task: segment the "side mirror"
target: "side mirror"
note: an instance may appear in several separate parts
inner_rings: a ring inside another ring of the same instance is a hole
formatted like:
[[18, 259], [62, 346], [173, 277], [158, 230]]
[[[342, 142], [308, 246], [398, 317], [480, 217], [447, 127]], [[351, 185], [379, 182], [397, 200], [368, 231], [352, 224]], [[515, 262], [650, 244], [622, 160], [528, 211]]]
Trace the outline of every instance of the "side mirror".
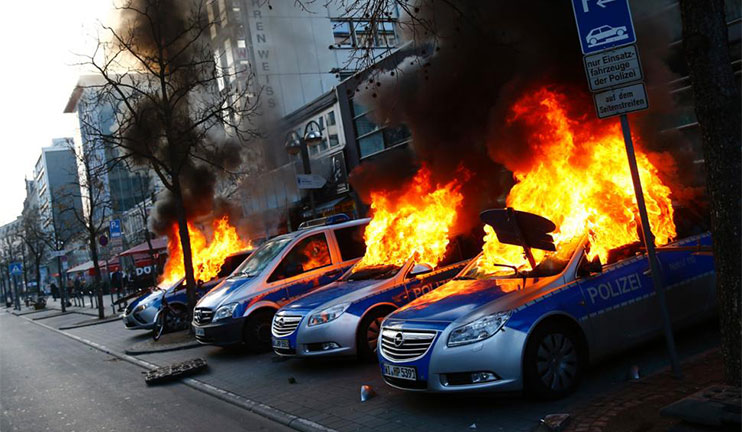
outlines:
[[430, 265], [423, 263], [418, 263], [413, 266], [409, 274], [411, 276], [416, 276], [431, 272], [433, 269]]

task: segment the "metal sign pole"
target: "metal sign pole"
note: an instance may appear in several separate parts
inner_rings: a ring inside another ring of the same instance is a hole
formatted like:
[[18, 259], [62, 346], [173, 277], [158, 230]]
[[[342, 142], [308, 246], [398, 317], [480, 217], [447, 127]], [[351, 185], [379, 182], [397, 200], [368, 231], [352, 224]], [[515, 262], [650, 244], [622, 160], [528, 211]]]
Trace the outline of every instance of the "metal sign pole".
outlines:
[[622, 114], [620, 118], [623, 135], [634, 188], [640, 215], [642, 232], [649, 262], [651, 275], [663, 321], [664, 330], [667, 348], [670, 358], [672, 373], [677, 378], [681, 378], [681, 372], [678, 360], [671, 323], [666, 301], [665, 290], [654, 244], [654, 239], [649, 222], [648, 215], [645, 203], [630, 130], [630, 126], [626, 114]]

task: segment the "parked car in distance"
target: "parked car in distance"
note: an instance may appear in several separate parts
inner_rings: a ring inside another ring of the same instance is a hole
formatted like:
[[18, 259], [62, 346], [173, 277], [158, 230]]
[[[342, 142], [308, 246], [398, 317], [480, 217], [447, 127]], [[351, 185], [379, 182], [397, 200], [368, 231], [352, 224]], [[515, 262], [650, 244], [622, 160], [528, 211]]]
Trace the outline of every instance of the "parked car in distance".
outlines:
[[[279, 355], [302, 357], [335, 356], [357, 356], [362, 359], [376, 359], [377, 342], [381, 323], [386, 315], [403, 305], [443, 284], [457, 274], [467, 262], [459, 259], [444, 261], [443, 266], [434, 270], [430, 265], [417, 263], [411, 258], [403, 266], [387, 265], [359, 268], [355, 266], [337, 281], [285, 305], [274, 316], [272, 327], [272, 343], [274, 351]], [[459, 257], [454, 247], [450, 254]]]
[[[162, 309], [162, 299], [166, 300], [172, 313], [168, 315], [167, 327], [171, 329], [187, 328], [187, 298], [185, 282], [182, 278], [176, 282], [165, 286], [159, 285], [149, 292], [132, 301], [121, 316], [127, 329], [136, 330], [152, 330]], [[229, 255], [225, 260], [216, 277], [207, 282], [198, 284], [196, 290], [196, 298], [200, 298], [229, 275], [251, 254], [253, 250], [245, 250]]]
[[269, 351], [271, 347], [271, 324], [273, 316], [278, 309], [295, 298], [315, 290], [336, 280], [352, 266], [365, 252], [363, 232], [370, 219], [350, 220], [344, 214], [303, 223], [297, 231], [270, 239], [258, 248], [235, 272], [202, 298], [196, 306], [192, 323], [197, 340], [201, 343], [225, 346], [243, 344], [256, 351]]
[[[390, 314], [382, 324], [378, 353], [381, 371], [386, 383], [401, 389], [437, 392], [487, 391], [527, 391], [544, 398], [560, 398], [576, 389], [587, 363], [660, 335], [663, 328], [646, 255], [639, 243], [624, 246], [605, 264], [587, 258], [589, 243], [586, 236], [573, 246], [568, 260], [560, 260], [549, 254], [534, 270], [523, 273], [503, 267], [499, 274], [489, 274], [477, 265], [484, 255], [476, 258], [453, 280]], [[667, 293], [667, 303], [673, 323], [686, 325], [712, 315], [715, 308], [715, 274], [710, 249], [711, 239], [708, 233], [678, 241], [657, 250]]]

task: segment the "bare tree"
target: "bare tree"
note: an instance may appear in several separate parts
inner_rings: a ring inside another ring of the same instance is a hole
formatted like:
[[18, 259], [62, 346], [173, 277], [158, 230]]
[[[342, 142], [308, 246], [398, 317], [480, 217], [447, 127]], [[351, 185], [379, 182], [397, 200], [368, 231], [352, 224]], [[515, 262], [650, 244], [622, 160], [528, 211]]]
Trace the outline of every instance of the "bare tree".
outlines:
[[38, 208], [34, 206], [23, 212], [22, 218], [21, 235], [24, 244], [34, 271], [34, 279], [36, 283], [36, 293], [38, 297], [41, 292], [41, 267], [46, 255], [49, 234], [43, 230], [41, 226]]
[[741, 139], [742, 129], [740, 90], [731, 65], [728, 43], [728, 33], [723, 0], [704, 2], [680, 0], [683, 25], [683, 47], [690, 74], [695, 102], [695, 110], [702, 136], [708, 193], [710, 198], [714, 256], [717, 279], [717, 293], [720, 315], [725, 380], [730, 384], [738, 386], [742, 378], [742, 324], [742, 302], [741, 279], [739, 261], [741, 225], [740, 196]]
[[115, 26], [102, 25], [103, 34], [94, 53], [86, 58], [84, 63], [95, 70], [104, 81], [94, 89], [114, 108], [115, 131], [98, 131], [101, 138], [135, 164], [152, 169], [163, 184], [171, 201], [182, 247], [190, 314], [195, 304], [195, 283], [188, 229], [190, 192], [201, 186], [194, 182], [194, 175], [205, 170], [232, 170], [237, 168], [234, 154], [239, 152], [238, 140], [244, 142], [255, 136], [256, 132], [249, 124], [257, 103], [257, 94], [251, 93], [250, 70], [238, 70], [232, 63], [222, 67], [220, 58], [215, 58], [208, 36], [210, 26], [220, 24], [206, 17], [206, 0], [185, 2], [173, 0], [127, 0], [116, 7], [120, 22]]
[[[83, 126], [82, 136], [94, 139], [88, 139], [78, 147], [71, 139], [66, 145], [73, 151], [76, 159], [78, 170], [77, 182], [67, 189], [70, 198], [79, 198], [82, 202], [82, 209], [72, 206], [64, 209], [62, 213], [71, 211], [83, 231], [93, 265], [94, 271], [94, 288], [98, 303], [98, 319], [106, 318], [103, 303], [102, 278], [99, 261], [98, 238], [103, 233], [111, 207], [110, 196], [105, 183], [108, 174], [119, 159], [106, 158], [106, 149], [102, 140], [94, 138], [94, 134]], [[83, 119], [91, 113], [84, 111], [77, 114]], [[85, 119], [85, 124], [92, 123]]]

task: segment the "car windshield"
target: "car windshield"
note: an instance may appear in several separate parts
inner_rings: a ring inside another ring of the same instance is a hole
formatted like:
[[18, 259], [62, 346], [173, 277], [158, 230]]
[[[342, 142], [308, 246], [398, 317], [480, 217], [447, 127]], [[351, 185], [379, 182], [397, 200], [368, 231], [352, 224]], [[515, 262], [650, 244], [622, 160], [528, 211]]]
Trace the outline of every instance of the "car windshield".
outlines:
[[401, 268], [400, 266], [392, 265], [380, 265], [376, 266], [353, 267], [350, 272], [343, 280], [349, 281], [370, 280], [379, 280], [391, 278], [396, 275]]
[[231, 277], [253, 277], [258, 275], [274, 258], [278, 256], [291, 241], [293, 237], [281, 237], [269, 241], [265, 243], [252, 253], [233, 273]]
[[562, 245], [558, 251], [554, 252], [548, 252], [533, 270], [525, 270], [522, 266], [519, 270], [516, 266], [504, 263], [492, 263], [488, 266], [481, 265], [486, 258], [483, 254], [479, 255], [456, 279], [467, 279], [472, 280], [476, 279], [505, 278], [537, 278], [557, 275], [564, 270], [580, 241], [573, 241], [569, 243]]

